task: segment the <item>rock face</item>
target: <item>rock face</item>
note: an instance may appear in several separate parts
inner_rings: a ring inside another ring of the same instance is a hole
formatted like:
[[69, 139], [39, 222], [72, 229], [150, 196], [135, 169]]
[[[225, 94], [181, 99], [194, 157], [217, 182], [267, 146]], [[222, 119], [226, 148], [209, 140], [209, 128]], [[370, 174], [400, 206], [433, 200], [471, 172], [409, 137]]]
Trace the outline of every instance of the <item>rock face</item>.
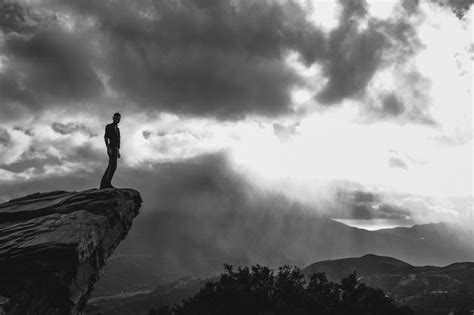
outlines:
[[68, 192], [60, 191], [45, 193], [38, 193], [12, 200], [0, 205], [0, 314], [79, 314], [83, 311], [95, 283], [99, 278], [106, 259], [126, 235], [131, 226], [133, 218], [137, 215], [142, 201], [139, 193], [131, 189], [108, 189], [102, 190], [93, 189], [80, 192]]

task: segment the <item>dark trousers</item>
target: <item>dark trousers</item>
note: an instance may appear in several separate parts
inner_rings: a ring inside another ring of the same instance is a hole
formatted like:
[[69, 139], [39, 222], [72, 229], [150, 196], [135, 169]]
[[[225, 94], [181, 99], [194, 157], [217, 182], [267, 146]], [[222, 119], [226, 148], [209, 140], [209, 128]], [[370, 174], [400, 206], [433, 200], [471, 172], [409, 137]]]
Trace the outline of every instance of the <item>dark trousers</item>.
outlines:
[[115, 148], [111, 148], [112, 154], [108, 154], [109, 158], [109, 161], [108, 166], [101, 180], [100, 188], [102, 189], [107, 188], [111, 188], [112, 187], [111, 182], [113, 176], [116, 170], [117, 166], [118, 150]]

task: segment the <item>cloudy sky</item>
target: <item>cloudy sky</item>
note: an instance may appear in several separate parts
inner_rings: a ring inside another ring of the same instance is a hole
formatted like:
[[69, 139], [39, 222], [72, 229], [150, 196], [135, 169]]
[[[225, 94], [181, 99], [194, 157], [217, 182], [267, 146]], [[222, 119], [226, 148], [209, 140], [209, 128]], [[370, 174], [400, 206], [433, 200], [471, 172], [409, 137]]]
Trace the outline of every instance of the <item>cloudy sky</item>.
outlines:
[[[121, 113], [122, 154], [116, 179], [117, 186], [134, 187], [133, 182], [152, 191], [153, 183], [140, 184], [140, 174], [198, 158], [222, 156], [229, 171], [242, 177], [258, 189], [283, 195], [349, 224], [373, 228], [394, 225], [448, 221], [473, 223], [472, 148], [472, 61], [474, 52], [471, 9], [461, 1], [363, 1], [210, 0], [78, 1], [71, 0], [17, 1], [0, 0], [0, 201], [38, 191], [61, 189], [79, 190], [98, 186], [107, 161], [103, 138], [104, 128], [116, 111]], [[347, 202], [363, 204], [370, 216], [344, 216], [336, 210]]]

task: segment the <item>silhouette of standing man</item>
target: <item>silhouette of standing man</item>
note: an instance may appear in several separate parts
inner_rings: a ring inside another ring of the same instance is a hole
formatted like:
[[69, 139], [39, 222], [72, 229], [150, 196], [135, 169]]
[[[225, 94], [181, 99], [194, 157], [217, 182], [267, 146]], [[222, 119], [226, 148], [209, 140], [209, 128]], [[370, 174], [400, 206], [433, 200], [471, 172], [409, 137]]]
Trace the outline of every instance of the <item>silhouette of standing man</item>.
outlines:
[[120, 146], [120, 131], [118, 127], [121, 117], [120, 113], [115, 113], [113, 116], [113, 122], [107, 125], [106, 125], [104, 138], [107, 149], [107, 153], [109, 157], [109, 161], [108, 166], [101, 180], [100, 189], [111, 188], [116, 188], [111, 185], [111, 181], [115, 171], [117, 167], [117, 159], [121, 157], [119, 152]]

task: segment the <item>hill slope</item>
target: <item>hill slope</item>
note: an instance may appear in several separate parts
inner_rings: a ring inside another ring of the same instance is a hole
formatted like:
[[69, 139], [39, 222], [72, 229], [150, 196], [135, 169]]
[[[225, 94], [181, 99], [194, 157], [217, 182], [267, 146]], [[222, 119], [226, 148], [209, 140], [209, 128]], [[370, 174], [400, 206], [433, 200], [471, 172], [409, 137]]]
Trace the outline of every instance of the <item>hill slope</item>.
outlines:
[[304, 273], [308, 275], [317, 272], [325, 272], [329, 279], [337, 280], [351, 272], [355, 271], [364, 283], [372, 287], [379, 288], [393, 297], [397, 303], [409, 306], [419, 314], [446, 314], [452, 310], [455, 314], [474, 310], [474, 262], [455, 263], [443, 267], [427, 266], [413, 266], [393, 258], [373, 255], [366, 255], [361, 257], [324, 261], [312, 264], [304, 269]]

